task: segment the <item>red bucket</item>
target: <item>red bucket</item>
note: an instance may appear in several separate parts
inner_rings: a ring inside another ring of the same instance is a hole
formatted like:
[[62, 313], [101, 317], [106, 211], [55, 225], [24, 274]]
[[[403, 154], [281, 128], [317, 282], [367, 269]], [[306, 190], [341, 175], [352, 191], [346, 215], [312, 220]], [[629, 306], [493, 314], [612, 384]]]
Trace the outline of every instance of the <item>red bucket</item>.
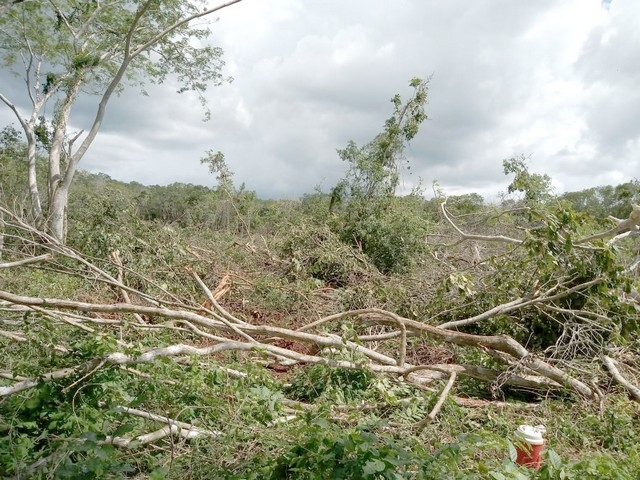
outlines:
[[541, 455], [544, 445], [544, 440], [542, 436], [546, 431], [545, 427], [541, 425], [533, 427], [528, 425], [522, 425], [515, 431], [515, 445], [517, 453], [516, 463], [537, 470], [542, 466], [542, 459]]

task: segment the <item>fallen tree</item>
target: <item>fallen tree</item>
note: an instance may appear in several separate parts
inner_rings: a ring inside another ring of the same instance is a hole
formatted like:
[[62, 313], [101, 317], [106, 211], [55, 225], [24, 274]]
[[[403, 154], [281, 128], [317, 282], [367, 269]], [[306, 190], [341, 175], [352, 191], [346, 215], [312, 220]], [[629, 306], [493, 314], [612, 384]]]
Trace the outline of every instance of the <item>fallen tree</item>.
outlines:
[[[29, 226], [6, 210], [2, 210], [5, 217], [10, 219], [5, 228], [15, 228], [30, 236], [29, 246], [45, 249], [48, 253], [4, 263], [0, 267], [13, 268], [43, 262], [55, 263], [54, 258], [64, 258], [78, 262], [89, 271], [94, 279], [108, 284], [122, 291], [126, 300], [131, 295], [148, 305], [127, 302], [104, 304], [52, 298], [27, 297], [0, 290], [0, 296], [5, 310], [35, 311], [79, 328], [102, 323], [102, 317], [87, 314], [114, 314], [122, 318], [109, 321], [112, 326], [122, 323], [126, 314], [135, 314], [135, 326], [142, 329], [156, 327], [185, 329], [217, 343], [213, 347], [201, 348], [180, 344], [157, 349], [150, 349], [136, 357], [117, 352], [78, 366], [48, 373], [36, 379], [25, 379], [11, 386], [0, 388], [0, 397], [37, 385], [41, 381], [59, 379], [107, 365], [131, 365], [153, 361], [158, 358], [191, 355], [210, 355], [223, 350], [254, 350], [280, 361], [329, 364], [352, 369], [367, 368], [373, 371], [401, 375], [412, 381], [422, 383], [446, 377], [453, 372], [487, 381], [495, 381], [500, 377], [504, 383], [536, 388], [569, 389], [587, 399], [596, 398], [597, 392], [585, 383], [549, 363], [507, 335], [477, 335], [456, 331], [460, 328], [527, 307], [554, 308], [552, 302], [608, 281], [605, 277], [596, 277], [577, 283], [570, 277], [564, 278], [548, 288], [493, 307], [474, 316], [434, 326], [426, 322], [413, 320], [376, 308], [348, 311], [331, 315], [295, 330], [267, 325], [254, 324], [236, 317], [223, 308], [194, 270], [188, 272], [202, 290], [210, 306], [205, 312], [200, 305], [181, 304], [174, 299], [155, 298], [124, 284], [116, 251], [112, 257], [120, 272], [118, 279], [83, 258], [81, 254], [60, 243], [54, 238]], [[509, 369], [500, 371], [461, 365], [430, 366], [407, 364], [407, 337], [426, 336], [441, 342], [477, 348], [500, 358]], [[321, 354], [309, 355], [273, 345], [277, 338], [316, 346], [320, 349], [345, 348], [367, 357], [368, 364], [326, 359]], [[369, 327], [386, 326], [385, 333], [372, 336], [359, 335], [352, 339], [346, 339], [329, 332], [307, 333], [324, 325], [346, 319], [356, 320]], [[453, 221], [443, 201], [441, 208], [444, 217], [460, 235], [460, 240], [505, 241], [503, 236], [470, 235], [461, 231]], [[395, 338], [399, 339], [395, 357], [375, 350], [365, 345]], [[629, 220], [621, 223], [633, 230], [638, 208], [634, 208]], [[2, 332], [11, 338], [18, 338], [20, 334], [15, 332]], [[513, 364], [525, 374], [521, 377], [513, 372]], [[416, 375], [423, 370], [432, 370], [431, 375]], [[614, 228], [607, 233], [619, 235], [621, 230]], [[152, 325], [142, 318], [154, 318]], [[81, 312], [70, 317], [69, 312]], [[515, 243], [516, 239], [509, 239], [508, 243]]]

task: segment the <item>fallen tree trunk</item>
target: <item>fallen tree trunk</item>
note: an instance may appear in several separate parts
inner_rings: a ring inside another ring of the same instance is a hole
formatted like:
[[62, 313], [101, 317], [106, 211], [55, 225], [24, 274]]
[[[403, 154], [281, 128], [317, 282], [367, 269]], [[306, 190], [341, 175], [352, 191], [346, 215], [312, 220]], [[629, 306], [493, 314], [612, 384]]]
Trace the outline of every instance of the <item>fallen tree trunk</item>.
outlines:
[[[227, 335], [238, 331], [248, 336], [252, 341], [248, 343], [232, 341], [227, 337], [215, 337], [221, 343], [207, 349], [199, 349], [186, 345], [179, 345], [148, 351], [136, 359], [113, 354], [105, 359], [106, 363], [121, 364], [131, 364], [140, 363], [163, 356], [173, 356], [194, 354], [207, 355], [227, 349], [257, 350], [304, 363], [326, 363], [337, 367], [354, 368], [353, 362], [335, 361], [312, 355], [304, 355], [297, 352], [254, 340], [257, 336], [284, 339], [326, 347], [341, 348], [345, 346], [368, 357], [371, 362], [368, 366], [371, 370], [390, 373], [403, 374], [405, 367], [397, 366], [398, 362], [389, 356], [331, 334], [314, 334], [266, 325], [238, 324], [232, 327], [226, 322], [208, 318], [197, 313], [167, 308], [141, 306], [130, 304], [96, 304], [66, 300], [21, 296], [0, 290], [0, 299], [12, 304], [83, 312], [104, 313], [136, 314], [182, 321], [213, 331]], [[446, 343], [498, 351], [510, 356], [524, 367], [549, 380], [549, 382], [526, 382], [528, 388], [537, 386], [566, 388], [589, 400], [596, 397], [595, 391], [584, 383], [532, 354], [523, 346], [507, 335], [483, 336], [443, 329], [408, 319], [380, 309], [364, 309], [344, 312], [329, 317], [332, 321], [349, 317], [365, 317], [369, 323], [374, 317], [378, 324], [396, 326], [400, 324], [414, 336], [424, 335]], [[474, 373], [475, 378], [486, 380], [487, 374], [480, 374], [480, 368], [472, 369], [468, 367], [459, 373]], [[497, 380], [498, 374], [488, 376], [493, 380]]]

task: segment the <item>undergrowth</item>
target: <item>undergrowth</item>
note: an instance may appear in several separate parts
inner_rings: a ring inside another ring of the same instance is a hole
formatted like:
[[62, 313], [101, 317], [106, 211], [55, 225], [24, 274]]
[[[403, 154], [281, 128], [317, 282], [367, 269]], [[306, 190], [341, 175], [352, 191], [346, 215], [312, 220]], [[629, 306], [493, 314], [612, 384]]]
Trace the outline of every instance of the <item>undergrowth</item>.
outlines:
[[[370, 372], [362, 358], [336, 348], [324, 352], [326, 364], [281, 367], [260, 352], [221, 352], [214, 355], [162, 359], [128, 368], [112, 364], [101, 369], [91, 363], [115, 351], [138, 356], [148, 349], [180, 344], [204, 347], [217, 343], [177, 323], [146, 317], [147, 327], [136, 325], [130, 314], [111, 324], [117, 315], [96, 315], [80, 329], [70, 318], [53, 318], [39, 311], [3, 307], [0, 311], [0, 329], [9, 331], [19, 324], [24, 341], [0, 335], [0, 387], [12, 385], [19, 377], [40, 378], [35, 387], [0, 399], [0, 476], [9, 478], [294, 479], [640, 479], [640, 409], [609, 384], [604, 373], [585, 361], [573, 364], [589, 371], [603, 395], [601, 404], [583, 402], [571, 395], [518, 390], [500, 383], [460, 376], [434, 421], [424, 422], [439, 398], [443, 381], [419, 388], [400, 378]], [[196, 311], [206, 300], [184, 268], [193, 267], [212, 288], [227, 278], [231, 289], [219, 300], [224, 307], [251, 323], [297, 327], [342, 310], [377, 307], [435, 325], [458, 318], [524, 292], [531, 278], [523, 278], [523, 271], [533, 272], [531, 252], [516, 251], [513, 261], [496, 257], [481, 275], [462, 268], [452, 274], [452, 266], [470, 264], [462, 247], [445, 257], [420, 249], [401, 275], [382, 274], [363, 250], [340, 240], [330, 229], [305, 218], [303, 222], [270, 227], [271, 236], [160, 226], [138, 220], [116, 234], [93, 217], [73, 236], [74, 246], [100, 258], [100, 265], [114, 276], [119, 270], [103, 256], [115, 249], [121, 253], [125, 282], [175, 303], [182, 298]], [[110, 304], [122, 301], [122, 291], [97, 281], [86, 270], [62, 264], [68, 274], [41, 268], [0, 271], [3, 289], [40, 297], [59, 297]], [[470, 364], [491, 369], [499, 361], [479, 349], [451, 346], [422, 338], [408, 338], [410, 362], [429, 365]], [[546, 450], [543, 467], [537, 472], [514, 463], [513, 433], [520, 424], [547, 425]], [[168, 436], [152, 444], [135, 440], [161, 427], [163, 423], [131, 414], [126, 409], [139, 409], [210, 430], [214, 434], [185, 440]], [[527, 341], [532, 327], [547, 318], [532, 307], [517, 318], [505, 314], [483, 324], [477, 332], [510, 334]], [[345, 342], [384, 332], [364, 324], [341, 321], [324, 324], [323, 328]], [[61, 380], [41, 381], [45, 373], [86, 363], [89, 368]], [[374, 343], [376, 351], [394, 356], [398, 344], [396, 339]], [[333, 366], [334, 359], [361, 362], [363, 369], [350, 370]], [[125, 448], [112, 445], [113, 437], [133, 439]], [[630, 335], [623, 344], [635, 348], [638, 339]], [[469, 408], [463, 399], [480, 402]], [[286, 345], [294, 350], [314, 346]], [[544, 334], [556, 332], [547, 323]], [[555, 268], [550, 259], [546, 274]]]

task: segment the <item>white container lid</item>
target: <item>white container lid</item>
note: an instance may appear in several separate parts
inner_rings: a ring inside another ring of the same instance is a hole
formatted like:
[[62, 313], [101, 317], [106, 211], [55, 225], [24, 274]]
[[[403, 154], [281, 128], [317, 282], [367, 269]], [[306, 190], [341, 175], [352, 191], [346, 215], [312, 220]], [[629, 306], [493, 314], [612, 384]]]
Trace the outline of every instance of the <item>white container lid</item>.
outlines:
[[518, 427], [516, 433], [516, 437], [527, 442], [532, 445], [540, 445], [544, 444], [544, 440], [542, 436], [546, 431], [546, 429], [543, 425], [533, 426], [526, 425], [522, 425]]

